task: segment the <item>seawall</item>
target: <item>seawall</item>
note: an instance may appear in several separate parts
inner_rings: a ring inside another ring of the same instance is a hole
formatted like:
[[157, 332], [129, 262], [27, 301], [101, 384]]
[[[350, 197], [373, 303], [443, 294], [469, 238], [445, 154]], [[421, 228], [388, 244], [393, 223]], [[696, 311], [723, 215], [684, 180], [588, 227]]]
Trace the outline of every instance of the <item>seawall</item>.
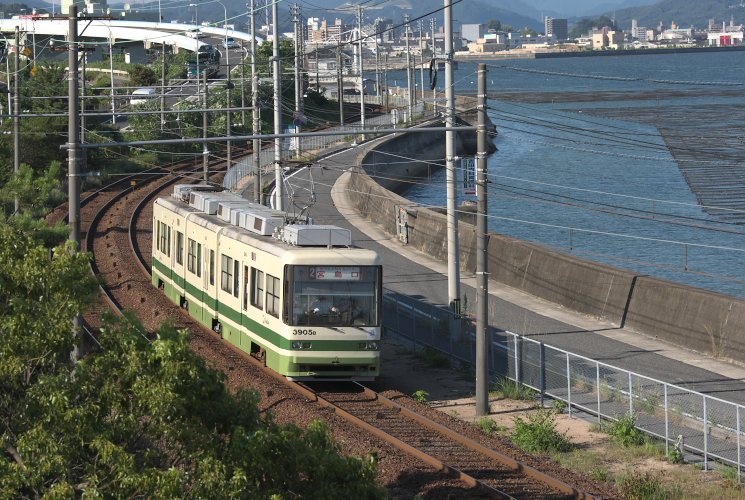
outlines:
[[[745, 364], [745, 301], [739, 298], [651, 277], [555, 251], [539, 245], [492, 233], [489, 238], [488, 257], [490, 279], [560, 305], [574, 311], [605, 319], [620, 327], [628, 327], [641, 333], [720, 358]], [[428, 161], [444, 157], [444, 133], [398, 134], [361, 152], [348, 188], [356, 194], [349, 199], [361, 214], [381, 225], [389, 234], [397, 235], [402, 242], [443, 261], [447, 260], [446, 216], [434, 210], [417, 206], [402, 196], [409, 184], [442, 164]], [[459, 226], [462, 270], [475, 272], [476, 227], [461, 220]], [[459, 135], [458, 154], [474, 154], [475, 133]], [[406, 162], [403, 157], [417, 157], [419, 162]]]

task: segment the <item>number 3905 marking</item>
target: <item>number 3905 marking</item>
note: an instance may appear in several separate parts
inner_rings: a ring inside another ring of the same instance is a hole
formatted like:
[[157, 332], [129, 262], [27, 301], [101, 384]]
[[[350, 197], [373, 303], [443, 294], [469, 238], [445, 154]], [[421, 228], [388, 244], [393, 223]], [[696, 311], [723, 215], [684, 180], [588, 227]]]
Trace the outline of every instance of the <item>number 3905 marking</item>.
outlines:
[[311, 329], [294, 329], [293, 332], [294, 335], [316, 335], [316, 331]]

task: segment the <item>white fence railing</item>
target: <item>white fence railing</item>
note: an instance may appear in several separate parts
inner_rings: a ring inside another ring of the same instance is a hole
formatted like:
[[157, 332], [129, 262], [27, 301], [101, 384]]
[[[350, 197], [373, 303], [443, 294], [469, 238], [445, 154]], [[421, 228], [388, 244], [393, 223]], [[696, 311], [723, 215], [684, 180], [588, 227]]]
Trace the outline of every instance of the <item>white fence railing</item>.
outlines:
[[[578, 408], [600, 418], [611, 419], [631, 415], [635, 418], [637, 428], [666, 442], [666, 448], [679, 444], [686, 450], [703, 456], [705, 469], [711, 459], [736, 467], [740, 480], [745, 462], [745, 437], [742, 432], [745, 421], [745, 406], [674, 385], [544, 344], [530, 338], [499, 329], [492, 325], [490, 329], [489, 356], [490, 373], [494, 376], [503, 376], [520, 382], [547, 396], [567, 402], [570, 413]], [[424, 346], [430, 346], [464, 363], [475, 365], [475, 324], [471, 319], [455, 317], [450, 311], [424, 303], [402, 294], [386, 289], [384, 293], [383, 323], [385, 330]]]

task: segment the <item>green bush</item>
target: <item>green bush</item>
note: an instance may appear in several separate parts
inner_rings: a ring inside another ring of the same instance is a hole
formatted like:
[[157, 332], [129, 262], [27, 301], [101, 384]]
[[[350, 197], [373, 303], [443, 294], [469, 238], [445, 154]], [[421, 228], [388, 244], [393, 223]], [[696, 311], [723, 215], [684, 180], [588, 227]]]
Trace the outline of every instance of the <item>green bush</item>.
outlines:
[[574, 447], [566, 433], [561, 433], [556, 430], [556, 422], [555, 413], [550, 410], [541, 409], [528, 415], [528, 420], [526, 421], [519, 417], [515, 417], [515, 427], [511, 436], [513, 443], [523, 450], [533, 453], [539, 452], [546, 453], [571, 451]]
[[557, 399], [558, 400], [554, 400], [552, 407], [554, 411], [558, 414], [560, 414], [566, 412], [568, 408], [568, 403], [565, 401]]
[[645, 440], [645, 436], [643, 434], [636, 426], [636, 417], [627, 413], [625, 417], [619, 418], [616, 422], [612, 422], [608, 428], [608, 432], [613, 438], [618, 443], [625, 447], [644, 444]]

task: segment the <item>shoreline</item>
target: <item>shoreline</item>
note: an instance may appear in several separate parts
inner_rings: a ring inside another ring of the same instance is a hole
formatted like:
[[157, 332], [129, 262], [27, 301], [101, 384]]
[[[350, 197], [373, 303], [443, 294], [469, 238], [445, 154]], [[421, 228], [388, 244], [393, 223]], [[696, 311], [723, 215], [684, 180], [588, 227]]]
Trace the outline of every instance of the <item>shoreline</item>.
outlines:
[[650, 55], [671, 54], [705, 52], [740, 52], [745, 51], [745, 45], [739, 45], [737, 46], [721, 47], [717, 46], [711, 47], [688, 47], [645, 49], [598, 50], [573, 52], [552, 52], [520, 53], [510, 54], [509, 52], [503, 53], [485, 53], [462, 55], [456, 55], [456, 59], [465, 62], [470, 62], [476, 60], [532, 59], [545, 59], [575, 57], [605, 57], [635, 55]]

